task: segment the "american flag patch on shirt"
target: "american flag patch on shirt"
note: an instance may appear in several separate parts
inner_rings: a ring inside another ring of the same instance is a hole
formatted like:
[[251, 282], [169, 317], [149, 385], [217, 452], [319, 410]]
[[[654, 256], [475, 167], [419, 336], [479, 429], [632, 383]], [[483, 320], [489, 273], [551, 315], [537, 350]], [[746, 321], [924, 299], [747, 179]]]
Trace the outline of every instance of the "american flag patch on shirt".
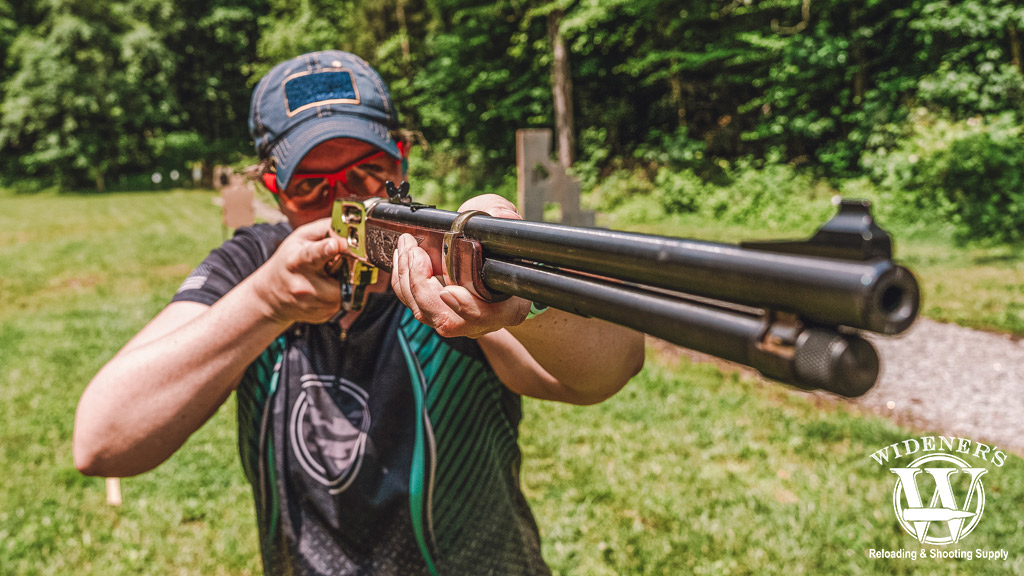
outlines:
[[202, 263], [186, 278], [177, 291], [178, 294], [188, 290], [197, 290], [202, 288], [208, 279], [210, 267], [206, 262]]

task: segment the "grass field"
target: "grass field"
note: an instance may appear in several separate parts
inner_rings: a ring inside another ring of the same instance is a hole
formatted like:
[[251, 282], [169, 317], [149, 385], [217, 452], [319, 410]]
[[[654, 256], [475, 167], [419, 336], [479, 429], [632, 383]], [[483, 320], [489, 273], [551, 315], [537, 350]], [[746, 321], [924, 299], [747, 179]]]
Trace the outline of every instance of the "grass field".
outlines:
[[[560, 574], [1024, 574], [1024, 461], [1014, 456], [984, 476], [987, 501], [984, 519], [960, 548], [1008, 550], [1008, 560], [869, 560], [867, 549], [920, 549], [919, 543], [899, 528], [891, 507], [892, 473], [869, 458], [879, 448], [918, 434], [836, 404], [819, 405], [807, 396], [651, 349], [645, 370], [621, 395], [589, 409], [526, 400], [521, 442], [525, 459], [523, 483], [543, 533], [545, 558]], [[237, 459], [233, 401], [229, 403], [174, 456], [155, 471], [123, 481], [125, 504], [118, 509], [105, 505], [103, 480], [80, 476], [71, 462], [71, 437], [75, 404], [88, 379], [137, 330], [163, 306], [189, 269], [222, 240], [218, 212], [208, 192], [0, 197], [0, 470], [0, 574], [260, 574], [252, 500]], [[975, 315], [973, 306], [991, 288], [993, 325], [998, 328], [1023, 283], [1019, 252], [974, 255], [923, 241], [902, 253], [918, 260], [926, 294], [948, 289], [933, 315], [954, 320]], [[692, 224], [692, 229], [650, 230], [725, 239], [732, 232]]]

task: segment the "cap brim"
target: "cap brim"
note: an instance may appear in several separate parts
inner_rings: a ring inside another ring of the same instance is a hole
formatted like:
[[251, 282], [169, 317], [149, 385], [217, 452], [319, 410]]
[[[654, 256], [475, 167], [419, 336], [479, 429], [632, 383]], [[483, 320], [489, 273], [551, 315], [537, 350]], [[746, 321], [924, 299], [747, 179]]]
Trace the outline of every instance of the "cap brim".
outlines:
[[400, 160], [401, 154], [394, 139], [390, 137], [387, 129], [379, 123], [363, 118], [351, 116], [330, 116], [303, 123], [277, 142], [271, 150], [271, 155], [275, 157], [278, 186], [282, 190], [287, 187], [298, 163], [316, 146], [328, 140], [339, 138], [349, 138], [362, 141], [377, 147]]

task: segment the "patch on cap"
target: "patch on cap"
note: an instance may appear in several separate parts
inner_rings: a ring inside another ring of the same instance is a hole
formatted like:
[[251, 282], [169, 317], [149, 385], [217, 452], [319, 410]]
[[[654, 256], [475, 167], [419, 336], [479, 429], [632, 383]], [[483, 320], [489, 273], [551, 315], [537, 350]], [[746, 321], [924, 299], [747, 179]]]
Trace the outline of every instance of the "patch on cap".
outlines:
[[303, 72], [287, 77], [283, 84], [288, 117], [315, 106], [333, 104], [360, 104], [359, 92], [353, 80], [351, 71], [340, 68], [330, 68], [314, 71]]

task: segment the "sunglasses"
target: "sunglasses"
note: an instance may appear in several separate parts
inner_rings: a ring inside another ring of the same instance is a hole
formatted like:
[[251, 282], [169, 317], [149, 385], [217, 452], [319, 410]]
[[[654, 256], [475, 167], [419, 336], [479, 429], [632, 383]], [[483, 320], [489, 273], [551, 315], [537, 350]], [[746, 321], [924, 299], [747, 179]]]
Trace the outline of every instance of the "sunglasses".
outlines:
[[[294, 174], [289, 184], [283, 191], [279, 190], [275, 173], [267, 173], [262, 176], [263, 185], [272, 193], [277, 195], [294, 210], [317, 210], [331, 205], [337, 196], [368, 197], [381, 195], [387, 180], [400, 180], [401, 161], [393, 158], [384, 151], [377, 151], [346, 166], [337, 172], [326, 174]], [[399, 152], [404, 156], [403, 144], [398, 142]]]

